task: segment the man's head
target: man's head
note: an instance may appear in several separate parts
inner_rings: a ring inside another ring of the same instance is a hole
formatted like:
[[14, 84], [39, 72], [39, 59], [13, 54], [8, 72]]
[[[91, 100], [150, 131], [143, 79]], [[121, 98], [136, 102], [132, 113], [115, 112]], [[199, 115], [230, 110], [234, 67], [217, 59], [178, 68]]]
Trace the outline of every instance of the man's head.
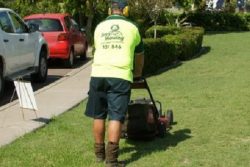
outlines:
[[115, 14], [121, 14], [127, 17], [128, 15], [128, 5], [127, 0], [111, 0], [111, 10], [112, 12], [110, 13]]

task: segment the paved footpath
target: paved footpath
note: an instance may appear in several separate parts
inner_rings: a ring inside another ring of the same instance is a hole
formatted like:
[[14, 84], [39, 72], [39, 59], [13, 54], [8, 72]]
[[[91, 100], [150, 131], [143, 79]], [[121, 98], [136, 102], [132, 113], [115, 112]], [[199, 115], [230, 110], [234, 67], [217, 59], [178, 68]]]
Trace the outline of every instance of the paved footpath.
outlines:
[[[37, 118], [34, 110], [24, 109], [20, 108], [18, 99], [4, 106], [0, 107], [0, 147], [4, 145], [8, 144], [27, 133], [34, 131], [34, 130], [43, 126], [53, 117], [58, 115], [70, 109], [78, 104], [87, 97], [87, 93], [89, 88], [89, 81], [90, 77], [91, 65], [92, 61], [90, 61], [80, 68], [73, 70], [61, 79], [35, 92], [35, 97], [38, 109], [37, 114]], [[24, 120], [22, 114], [22, 113], [24, 113]]]

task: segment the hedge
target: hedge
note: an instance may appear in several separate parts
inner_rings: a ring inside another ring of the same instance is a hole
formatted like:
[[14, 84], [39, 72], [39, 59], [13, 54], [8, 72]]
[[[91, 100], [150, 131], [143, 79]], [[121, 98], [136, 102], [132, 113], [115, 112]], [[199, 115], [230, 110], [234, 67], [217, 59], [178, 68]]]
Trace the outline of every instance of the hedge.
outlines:
[[156, 72], [157, 71], [160, 69], [170, 65], [175, 61], [176, 61], [178, 57], [178, 53], [177, 52], [175, 52], [179, 50], [177, 49], [179, 46], [175, 44], [175, 41], [170, 42], [165, 39], [167, 38], [159, 38], [155, 39], [151, 38], [147, 38], [143, 40], [144, 44], [145, 54], [144, 71], [143, 72], [145, 75]]
[[187, 22], [191, 22], [197, 26], [205, 27], [203, 28], [207, 31], [248, 31], [250, 27], [249, 26], [250, 23], [249, 16], [250, 15], [244, 14], [227, 13], [223, 12], [196, 12], [194, 13], [190, 13], [187, 15], [186, 15], [182, 17], [187, 17]]
[[191, 58], [195, 56], [200, 50], [202, 46], [203, 37], [204, 33], [204, 29], [200, 27], [196, 27], [192, 28], [186, 28], [182, 29], [182, 33], [181, 33], [178, 35], [182, 43], [181, 42], [180, 50], [181, 52], [179, 56], [177, 57], [181, 60], [186, 60]]
[[[144, 75], [150, 74], [156, 72], [160, 69], [168, 66], [172, 64], [177, 60], [186, 60], [191, 58], [195, 56], [200, 50], [202, 46], [202, 42], [204, 33], [204, 29], [200, 27], [196, 27], [179, 29], [170, 27], [162, 26], [157, 26], [156, 28], [160, 35], [160, 37], [155, 39], [153, 38], [144, 38], [145, 56]], [[151, 27], [147, 32], [147, 36], [151, 36], [154, 28]], [[174, 32], [169, 31], [170, 29]], [[178, 34], [175, 33], [178, 32]]]
[[154, 36], [154, 31], [156, 28], [157, 32], [157, 38], [160, 38], [167, 34], [171, 34], [175, 35], [180, 33], [181, 31], [181, 29], [175, 26], [164, 26], [156, 25], [158, 26], [153, 26], [148, 29], [145, 33], [146, 38], [153, 38]]

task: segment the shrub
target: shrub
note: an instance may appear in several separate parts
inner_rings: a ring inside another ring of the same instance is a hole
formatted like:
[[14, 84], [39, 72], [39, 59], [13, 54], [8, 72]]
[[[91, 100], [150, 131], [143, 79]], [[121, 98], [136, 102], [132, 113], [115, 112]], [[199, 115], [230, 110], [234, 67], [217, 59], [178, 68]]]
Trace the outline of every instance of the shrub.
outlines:
[[155, 28], [157, 32], [157, 38], [160, 38], [167, 34], [179, 34], [181, 30], [182, 29], [175, 27], [177, 26], [162, 26], [156, 25], [158, 26], [153, 26], [148, 29], [145, 33], [146, 38], [153, 38], [154, 36], [154, 32]]
[[204, 29], [200, 27], [195, 27], [193, 28], [186, 28], [182, 29], [182, 33], [179, 34], [179, 39], [180, 37], [181, 43], [180, 50], [181, 52], [178, 58], [181, 60], [186, 60], [191, 58], [195, 56], [200, 50], [202, 46], [203, 37], [204, 33]]
[[246, 13], [243, 15], [247, 23], [247, 26], [250, 31], [250, 13]]
[[[161, 37], [156, 39], [152, 38], [148, 38], [144, 39], [145, 55], [144, 75], [145, 75], [156, 72], [160, 69], [170, 65], [174, 62], [179, 59], [182, 60], [186, 60], [191, 58], [197, 54], [200, 50], [201, 49], [204, 32], [204, 29], [200, 27], [194, 27], [190, 28], [178, 29], [178, 34], [173, 33], [169, 33], [169, 27], [164, 26], [160, 26]], [[151, 27], [147, 34], [152, 34]]]
[[236, 14], [221, 12], [198, 12], [194, 13], [190, 13], [186, 16], [182, 16], [188, 18], [187, 21], [190, 22], [191, 22], [198, 26], [204, 27], [206, 31], [244, 31], [249, 30], [248, 23], [248, 22], [244, 14]]
[[177, 50], [178, 45], [176, 45], [174, 40], [166, 40], [166, 38], [159, 38], [155, 39], [151, 38], [147, 38], [143, 40], [144, 42], [145, 56], [144, 69], [143, 73], [146, 75], [147, 74], [153, 73], [164, 67], [171, 65], [175, 60], [176, 62], [178, 55]]

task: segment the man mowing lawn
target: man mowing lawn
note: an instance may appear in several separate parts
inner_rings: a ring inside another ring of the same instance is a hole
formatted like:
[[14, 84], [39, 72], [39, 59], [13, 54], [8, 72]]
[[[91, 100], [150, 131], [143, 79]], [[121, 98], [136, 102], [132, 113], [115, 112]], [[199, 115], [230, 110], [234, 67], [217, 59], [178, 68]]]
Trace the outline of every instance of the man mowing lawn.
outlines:
[[[87, 105], [85, 114], [94, 119], [93, 124], [93, 133], [95, 142], [94, 149], [97, 161], [100, 162], [106, 161], [106, 167], [112, 167], [125, 166], [125, 164], [118, 161], [119, 142], [120, 138], [122, 124], [124, 121], [130, 97], [131, 87], [130, 87], [133, 77], [140, 77], [142, 73], [143, 61], [144, 63], [143, 45], [138, 28], [130, 21], [126, 17], [128, 14], [127, 0], [112, 0], [110, 8], [110, 16], [96, 27], [94, 35], [94, 43], [95, 50], [90, 83], [89, 98]], [[105, 152], [105, 121], [108, 115], [109, 120], [108, 131], [108, 142]]]

